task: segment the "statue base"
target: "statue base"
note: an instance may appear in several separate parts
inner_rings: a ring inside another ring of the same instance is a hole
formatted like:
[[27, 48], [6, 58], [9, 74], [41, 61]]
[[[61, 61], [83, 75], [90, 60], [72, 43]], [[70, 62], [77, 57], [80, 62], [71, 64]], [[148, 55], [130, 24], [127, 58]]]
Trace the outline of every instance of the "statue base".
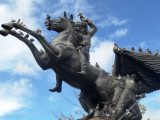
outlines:
[[87, 119], [82, 119], [84, 118], [80, 119], [76, 119], [79, 120], [107, 120], [107, 119], [96, 117], [95, 118]]
[[98, 118], [100, 117], [97, 117], [89, 119], [90, 120], [105, 120], [107, 119]]

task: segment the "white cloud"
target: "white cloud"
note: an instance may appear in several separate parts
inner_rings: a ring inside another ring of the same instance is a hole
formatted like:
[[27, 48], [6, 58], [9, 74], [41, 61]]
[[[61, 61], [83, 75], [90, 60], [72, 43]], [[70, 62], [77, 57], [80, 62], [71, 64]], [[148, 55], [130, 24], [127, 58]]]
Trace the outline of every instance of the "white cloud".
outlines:
[[24, 1], [18, 0], [6, 0], [8, 1], [4, 4], [0, 4], [0, 11], [1, 11], [0, 15], [2, 16], [0, 22], [1, 23], [9, 22], [11, 19], [12, 18], [16, 19], [17, 21], [20, 18], [22, 18], [27, 25], [33, 28], [35, 28], [35, 27], [37, 24], [35, 20], [37, 19], [31, 16], [34, 11], [36, 11], [36, 7], [34, 6], [34, 2], [37, 0], [22, 0]]
[[117, 30], [113, 33], [109, 35], [109, 39], [119, 38], [126, 35], [128, 33], [128, 29], [126, 28], [124, 29], [119, 29]]
[[160, 95], [159, 97], [160, 91], [156, 91], [149, 94], [147, 94], [145, 98], [143, 98], [140, 102], [141, 104], [146, 106], [146, 111], [144, 115], [143, 114], [143, 119], [141, 120], [147, 120], [147, 118], [150, 118], [152, 120], [159, 120], [160, 118], [160, 108], [159, 110], [160, 106]]
[[[40, 69], [39, 68], [34, 59], [28, 47], [23, 43], [16, 38], [15, 38], [10, 35], [6, 37], [4, 37], [0, 35], [1, 44], [0, 45], [0, 57], [1, 55], [0, 64], [0, 71], [4, 71], [7, 72], [7, 71], [12, 74], [20, 74], [20, 75], [24, 74], [31, 75], [35, 75], [36, 71]], [[32, 85], [28, 79], [22, 79], [15, 81], [11, 80], [3, 82], [1, 80], [0, 85], [0, 116], [2, 116], [10, 113], [13, 111], [21, 109], [19, 108], [27, 107], [28, 103], [28, 98], [30, 98], [31, 97], [33, 92]], [[34, 2], [41, 2], [41, 0], [12, 0], [7, 0], [3, 3], [0, 3], [0, 17], [1, 15], [0, 24], [2, 24], [8, 22], [10, 22], [11, 18], [18, 20], [20, 18], [22, 18], [28, 27], [32, 29], [36, 29], [38, 25], [37, 20], [34, 16], [33, 18], [33, 12], [37, 10], [35, 6], [34, 7]], [[36, 46], [40, 46], [36, 42]]]
[[[30, 51], [27, 46], [16, 38], [15, 38], [11, 36], [4, 37], [0, 35], [1, 42], [0, 47], [0, 51], [4, 51], [0, 53], [1, 58], [0, 63], [0, 71], [10, 71], [17, 74], [25, 74], [34, 75], [29, 71], [33, 71], [31, 72], [38, 70], [39, 68], [34, 59]], [[32, 16], [34, 12], [35, 10], [36, 12], [36, 7], [34, 6], [34, 2], [41, 2], [41, 0], [35, 1], [37, 0], [22, 0], [24, 1], [18, 0], [7, 0], [5, 3], [1, 4], [0, 5], [0, 14], [1, 18], [0, 20], [0, 24], [4, 23], [9, 22], [11, 18], [13, 18], [17, 20], [20, 18], [22, 18], [29, 28], [34, 29], [36, 29], [38, 25], [36, 20], [38, 20]], [[24, 64], [25, 62], [25, 68], [22, 68], [22, 63]], [[40, 46], [36, 43], [36, 46]], [[20, 61], [23, 61], [21, 64]]]
[[85, 18], [86, 17], [90, 16], [88, 17], [93, 20], [97, 18], [99, 16], [95, 15], [97, 14], [95, 10], [96, 8], [87, 1], [85, 0], [59, 0], [61, 1], [57, 0], [55, 5], [53, 5], [54, 11], [51, 12], [53, 13], [43, 13], [42, 16], [45, 17], [47, 17], [43, 15], [46, 14], [44, 15], [49, 14], [54, 17], [59, 17], [57, 16], [63, 15], [63, 12], [66, 11], [68, 15], [71, 14], [73, 14], [74, 18], [74, 19], [78, 19], [80, 18], [76, 15], [80, 12], [84, 13]]
[[18, 62], [16, 65], [16, 66], [13, 70], [14, 73], [17, 74], [25, 74], [32, 75], [36, 75], [36, 74], [35, 70], [31, 67], [30, 67], [26, 64], [22, 62]]
[[146, 113], [144, 115], [142, 120], [147, 120], [147, 118], [150, 118], [152, 120], [160, 120], [160, 110], [158, 110], [147, 108]]
[[1, 87], [0, 94], [0, 116], [1, 116], [11, 113], [11, 112], [19, 109], [23, 107], [26, 107], [28, 102], [27, 102], [29, 97], [30, 98], [33, 94], [33, 89], [32, 85], [28, 79], [21, 79], [17, 81], [10, 81], [12, 80], [3, 83], [2, 81], [0, 84], [0, 89]]
[[127, 23], [127, 19], [121, 20], [120, 20], [117, 18], [113, 16], [108, 16], [105, 20], [97, 24], [98, 26], [104, 28], [109, 26], [113, 26], [111, 25], [116, 26], [121, 26]]
[[90, 59], [91, 57], [90, 61], [92, 65], [96, 65], [95, 64], [97, 61], [98, 63], [99, 64], [101, 68], [105, 69], [107, 72], [111, 72], [112, 67], [114, 60], [113, 45], [114, 43], [110, 41], [102, 41], [104, 42], [100, 42], [97, 46], [98, 47], [93, 48], [93, 51], [90, 52]]
[[22, 105], [15, 101], [9, 100], [3, 99], [5, 100], [1, 99], [3, 100], [0, 100], [0, 116], [2, 116], [13, 111], [18, 109], [22, 107], [24, 105]]
[[99, 42], [99, 38], [95, 36], [94, 35], [91, 39], [91, 44], [92, 48], [96, 46], [97, 46], [98, 42]]

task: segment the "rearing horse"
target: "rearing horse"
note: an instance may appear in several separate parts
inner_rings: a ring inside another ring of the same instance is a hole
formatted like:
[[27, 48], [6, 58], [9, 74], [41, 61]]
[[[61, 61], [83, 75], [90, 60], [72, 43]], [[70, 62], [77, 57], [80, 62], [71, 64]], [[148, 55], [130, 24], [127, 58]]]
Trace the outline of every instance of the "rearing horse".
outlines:
[[[44, 70], [49, 69], [53, 69], [58, 76], [64, 81], [73, 87], [81, 90], [80, 99], [81, 97], [80, 101], [85, 110], [89, 113], [90, 113], [96, 108], [97, 104], [101, 103], [102, 102], [107, 102], [112, 99], [114, 92], [114, 87], [113, 83], [114, 81], [110, 75], [106, 73], [103, 69], [99, 68], [93, 66], [88, 63], [87, 70], [87, 77], [85, 78], [77, 74], [81, 69], [81, 64], [78, 52], [75, 48], [76, 44], [77, 44], [75, 38], [75, 31], [70, 21], [66, 16], [62, 18], [52, 20], [51, 21], [49, 15], [46, 20], [45, 25], [46, 25], [48, 30], [52, 30], [58, 32], [59, 34], [55, 37], [53, 41], [49, 42], [41, 35], [32, 30], [28, 29], [21, 25], [17, 23], [11, 23], [1, 24], [4, 29], [0, 31], [0, 35], [6, 36], [9, 34], [16, 37], [27, 45], [31, 51], [38, 65]], [[13, 31], [12, 28], [20, 29], [20, 30], [24, 31], [33, 36], [40, 42], [43, 47], [45, 51], [39, 51], [31, 41], [17, 33], [14, 29]]]
[[[75, 38], [75, 32], [71, 23], [67, 17], [51, 20], [50, 21], [49, 15], [46, 20], [45, 25], [46, 25], [48, 30], [53, 30], [59, 33], [50, 44], [43, 36], [29, 29], [28, 29], [17, 23], [10, 23], [2, 24], [2, 27], [6, 30], [1, 30], [0, 33], [6, 37], [9, 33], [10, 34], [16, 37], [26, 44], [30, 49], [36, 61], [40, 67], [44, 70], [49, 69], [53, 69], [58, 76], [60, 76], [60, 78], [71, 86], [75, 88], [79, 89], [83, 92], [86, 97], [88, 93], [91, 96], [88, 98], [88, 102], [92, 104], [89, 107], [89, 109], [94, 109], [99, 101], [103, 102], [105, 102], [113, 96], [113, 88], [111, 76], [107, 74], [106, 73], [103, 69], [95, 67], [89, 64], [88, 63], [87, 72], [87, 78], [82, 77], [77, 74], [81, 69], [79, 54], [75, 48], [76, 43]], [[39, 51], [30, 40], [27, 39], [18, 34], [16, 31], [12, 30], [13, 27], [20, 30], [24, 31], [33, 36], [40, 42], [43, 47], [45, 51]]]

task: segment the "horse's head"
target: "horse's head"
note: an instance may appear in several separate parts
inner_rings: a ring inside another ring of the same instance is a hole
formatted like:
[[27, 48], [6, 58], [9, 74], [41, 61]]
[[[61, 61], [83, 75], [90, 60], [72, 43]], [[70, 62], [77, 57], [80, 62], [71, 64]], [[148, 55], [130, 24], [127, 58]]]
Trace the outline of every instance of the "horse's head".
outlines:
[[72, 18], [68, 19], [65, 12], [64, 13], [64, 17], [62, 17], [64, 18], [60, 17], [57, 19], [50, 20], [50, 16], [48, 15], [47, 14], [47, 18], [45, 22], [45, 27], [46, 25], [48, 30], [53, 30], [57, 32], [61, 32], [65, 30], [67, 27], [67, 26], [71, 26], [71, 22], [69, 22], [73, 19], [73, 15]]

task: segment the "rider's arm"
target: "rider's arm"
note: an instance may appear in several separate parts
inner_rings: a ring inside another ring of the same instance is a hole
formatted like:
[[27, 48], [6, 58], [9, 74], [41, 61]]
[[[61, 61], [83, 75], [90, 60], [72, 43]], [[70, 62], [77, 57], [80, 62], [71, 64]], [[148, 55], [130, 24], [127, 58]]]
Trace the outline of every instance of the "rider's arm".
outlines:
[[89, 26], [90, 26], [91, 29], [88, 33], [88, 34], [91, 38], [97, 31], [97, 28], [93, 23], [91, 20], [89, 20], [87, 21]]

